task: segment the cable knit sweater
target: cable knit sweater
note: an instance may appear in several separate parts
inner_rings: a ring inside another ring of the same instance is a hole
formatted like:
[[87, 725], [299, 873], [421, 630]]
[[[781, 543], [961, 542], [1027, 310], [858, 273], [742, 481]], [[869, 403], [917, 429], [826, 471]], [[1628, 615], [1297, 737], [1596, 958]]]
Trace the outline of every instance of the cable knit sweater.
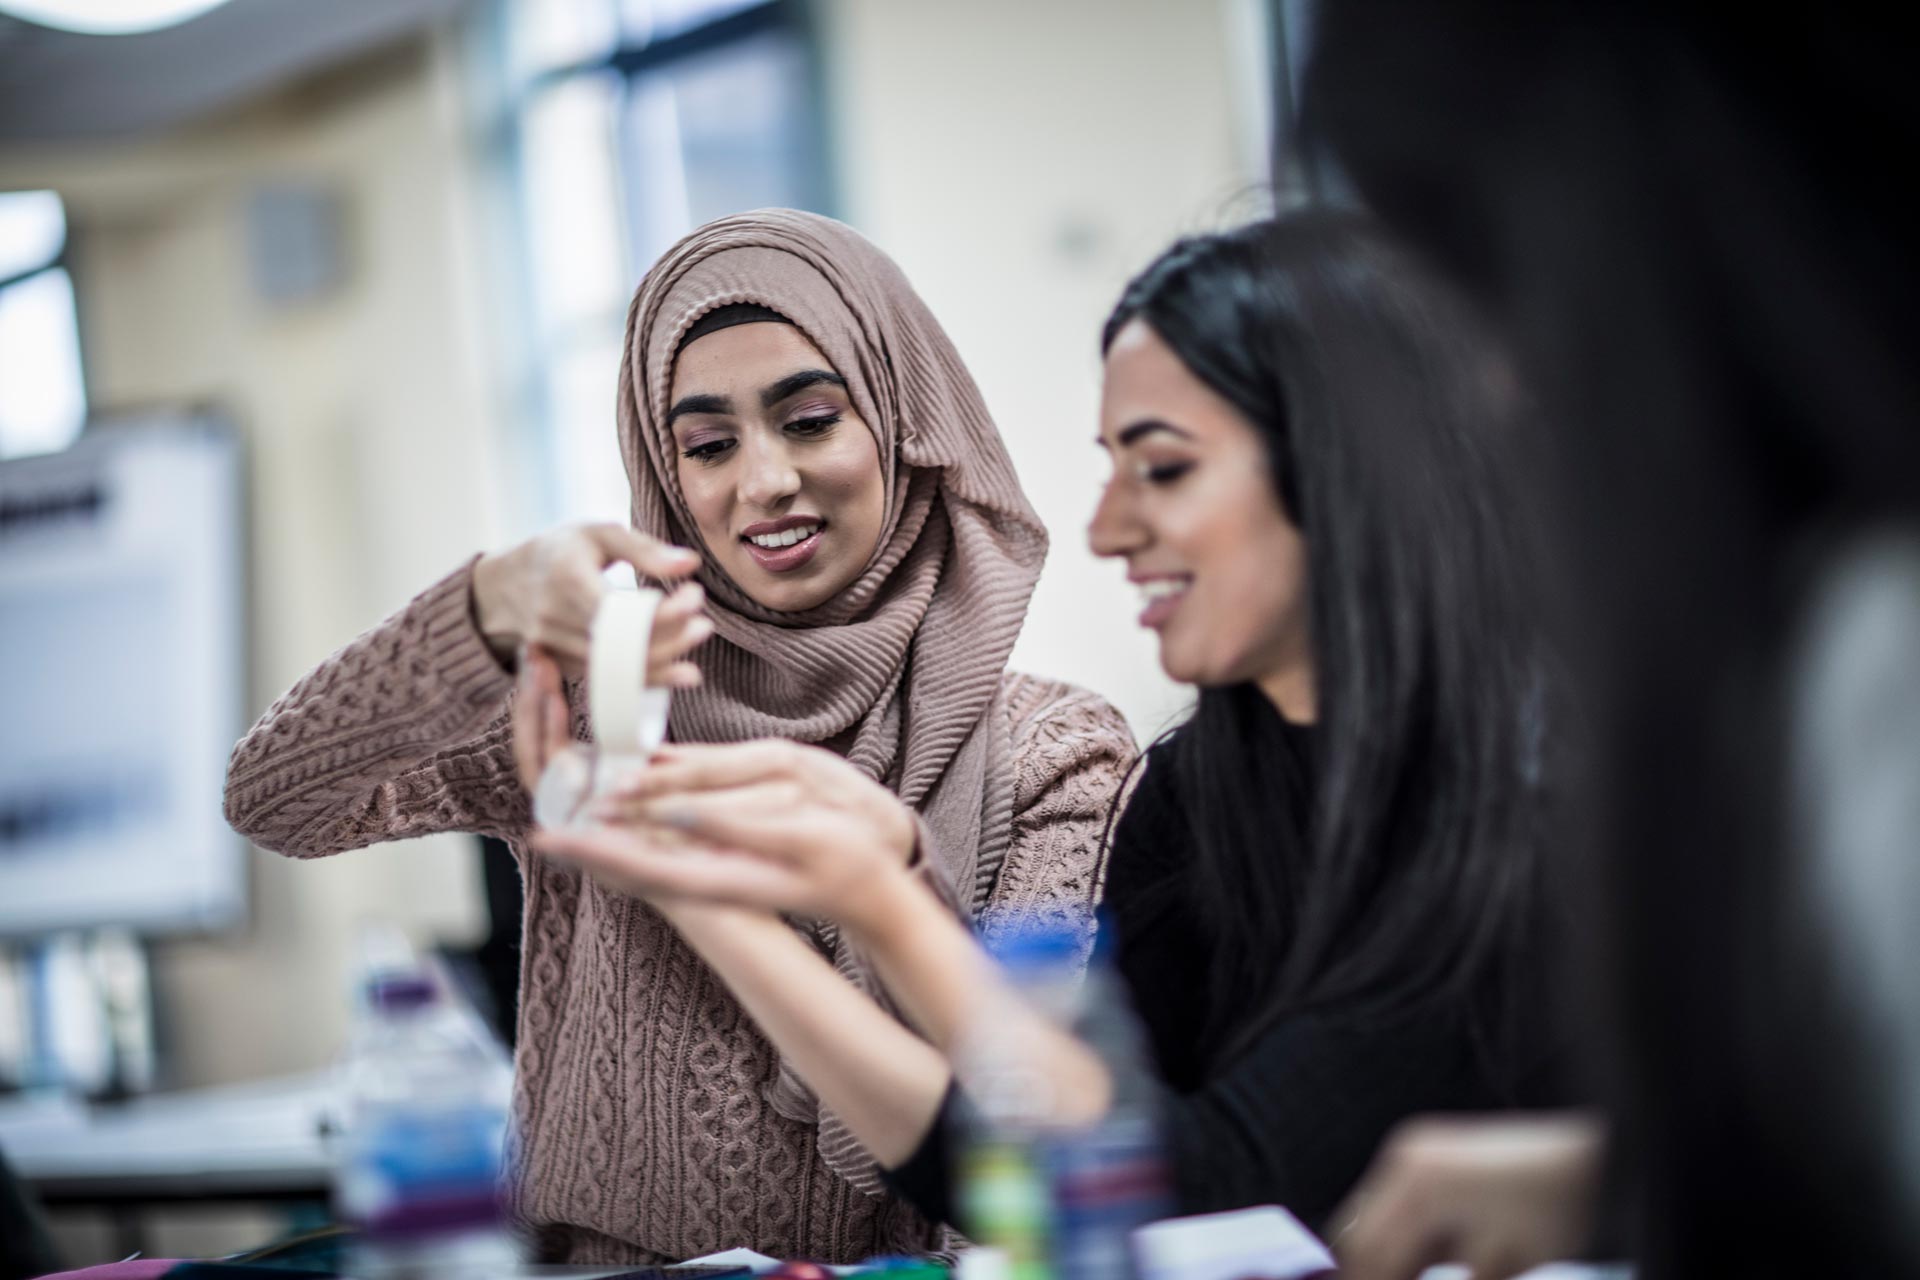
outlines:
[[[513, 846], [523, 871], [526, 901], [515, 1096], [514, 1208], [550, 1260], [618, 1264], [677, 1260], [740, 1244], [777, 1256], [848, 1262], [877, 1253], [945, 1248], [951, 1238], [885, 1189], [868, 1158], [829, 1114], [810, 1125], [777, 1114], [763, 1094], [779, 1068], [774, 1052], [716, 977], [645, 902], [604, 890], [572, 870], [525, 853], [530, 803], [514, 772], [507, 707], [512, 681], [487, 648], [471, 616], [471, 562], [327, 660], [274, 703], [232, 753], [226, 788], [227, 820], [260, 846], [298, 857], [317, 857], [395, 839], [456, 830], [498, 836]], [[1017, 809], [1011, 846], [980, 923], [1007, 912], [1091, 905], [1099, 889], [1104, 818], [1135, 751], [1123, 718], [1099, 698], [1064, 684], [1008, 673], [1001, 698], [1012, 729]]]

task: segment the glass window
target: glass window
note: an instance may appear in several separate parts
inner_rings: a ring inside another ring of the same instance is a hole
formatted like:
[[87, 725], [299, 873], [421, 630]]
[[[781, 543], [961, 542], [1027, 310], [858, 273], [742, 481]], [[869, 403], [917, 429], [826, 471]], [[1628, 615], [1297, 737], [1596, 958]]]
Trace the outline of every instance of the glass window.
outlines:
[[618, 151], [618, 118], [623, 85], [610, 73], [571, 77], [542, 88], [530, 99], [523, 118], [523, 174], [532, 287], [537, 328], [557, 338], [623, 311], [630, 289]]
[[605, 60], [617, 44], [619, 24], [613, 0], [512, 0], [508, 16], [509, 64], [517, 78], [526, 79], [559, 69]]
[[64, 264], [66, 229], [63, 203], [54, 191], [0, 193], [0, 458], [56, 451], [69, 445], [85, 424], [86, 405], [73, 284]]
[[47, 266], [60, 256], [65, 246], [66, 230], [63, 203], [56, 192], [42, 190], [0, 193], [0, 282]]
[[533, 347], [527, 378], [535, 452], [548, 460], [546, 492], [534, 504], [543, 519], [626, 518], [627, 497], [614, 428], [615, 390], [627, 305], [639, 278], [660, 253], [695, 226], [728, 213], [774, 205], [825, 210], [828, 198], [814, 58], [795, 0], [508, 0], [508, 63], [522, 78], [514, 114], [520, 218], [525, 244], [525, 313]]
[[808, 68], [803, 52], [792, 39], [769, 33], [753, 37], [640, 78], [629, 101], [626, 165], [636, 193], [631, 221], [636, 259], [648, 263], [690, 229], [727, 213], [770, 206], [818, 207], [825, 187], [808, 112], [794, 106], [806, 100]]
[[766, 0], [622, 0], [621, 11], [624, 33], [629, 40], [642, 43], [688, 30], [757, 6]]

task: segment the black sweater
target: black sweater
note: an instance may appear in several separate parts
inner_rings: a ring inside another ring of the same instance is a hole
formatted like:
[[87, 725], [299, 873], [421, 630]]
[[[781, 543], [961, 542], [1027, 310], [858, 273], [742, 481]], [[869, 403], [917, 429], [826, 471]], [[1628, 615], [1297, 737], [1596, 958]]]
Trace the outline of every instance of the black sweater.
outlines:
[[[1231, 1060], [1211, 1061], [1205, 1043], [1206, 991], [1212, 962], [1210, 937], [1191, 894], [1190, 843], [1169, 768], [1156, 768], [1161, 747], [1150, 750], [1145, 774], [1116, 826], [1107, 880], [1104, 928], [1155, 1055], [1168, 1155], [1181, 1213], [1199, 1213], [1269, 1203], [1285, 1205], [1310, 1226], [1319, 1227], [1363, 1173], [1379, 1144], [1399, 1120], [1422, 1113], [1566, 1105], [1556, 1037], [1547, 1031], [1544, 1014], [1529, 1027], [1493, 1029], [1500, 993], [1485, 989], [1386, 1021], [1346, 1025], [1316, 1015], [1283, 1017]], [[934, 1219], [952, 1221], [948, 1133], [957, 1119], [958, 1097], [951, 1091], [935, 1124], [914, 1154], [888, 1175], [893, 1187]], [[1287, 758], [1275, 774], [1304, 830], [1313, 774], [1310, 731], [1274, 717]]]

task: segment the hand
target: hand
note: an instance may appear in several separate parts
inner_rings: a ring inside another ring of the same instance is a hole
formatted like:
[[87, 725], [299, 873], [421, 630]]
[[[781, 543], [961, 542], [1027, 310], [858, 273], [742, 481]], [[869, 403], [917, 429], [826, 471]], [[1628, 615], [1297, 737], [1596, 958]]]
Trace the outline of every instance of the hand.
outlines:
[[1467, 1265], [1474, 1280], [1500, 1280], [1574, 1254], [1588, 1241], [1604, 1140], [1601, 1122], [1586, 1113], [1554, 1113], [1515, 1118], [1418, 1119], [1404, 1124], [1390, 1136], [1358, 1189], [1331, 1219], [1342, 1280], [1410, 1280], [1432, 1264], [1456, 1260]]
[[518, 777], [529, 796], [533, 795], [550, 759], [573, 743], [570, 708], [565, 695], [558, 666], [539, 646], [529, 645], [521, 654], [518, 676], [510, 707], [513, 753]]
[[662, 749], [642, 772], [621, 790], [597, 800], [588, 815], [611, 826], [598, 830], [541, 833], [534, 846], [625, 882], [634, 893], [695, 897], [840, 922], [856, 928], [871, 925], [911, 859], [916, 837], [912, 814], [896, 797], [832, 752], [783, 741], [769, 740], [728, 746], [678, 745]]
[[[543, 647], [531, 644], [522, 651], [511, 712], [516, 772], [530, 795], [553, 756], [573, 743], [570, 708], [565, 695], [559, 666]], [[698, 612], [702, 597], [697, 584], [686, 584], [659, 605], [649, 649], [647, 682], [653, 685], [690, 687], [701, 683], [699, 669], [682, 656], [711, 634], [711, 622]]]
[[[689, 549], [670, 546], [620, 524], [563, 525], [506, 551], [483, 556], [473, 571], [474, 614], [486, 642], [503, 664], [511, 663], [522, 646], [537, 645], [558, 663], [563, 675], [577, 679], [586, 664], [591, 623], [605, 588], [602, 572], [612, 563], [625, 562], [644, 580], [671, 581], [686, 577], [698, 567], [698, 556]], [[676, 650], [676, 658], [710, 634], [711, 623], [699, 614], [703, 598], [697, 585], [685, 584], [666, 599], [654, 623], [654, 650]], [[665, 685], [698, 681], [691, 664], [663, 663], [657, 679], [651, 651], [648, 682]], [[687, 638], [697, 616], [709, 630], [696, 639]]]

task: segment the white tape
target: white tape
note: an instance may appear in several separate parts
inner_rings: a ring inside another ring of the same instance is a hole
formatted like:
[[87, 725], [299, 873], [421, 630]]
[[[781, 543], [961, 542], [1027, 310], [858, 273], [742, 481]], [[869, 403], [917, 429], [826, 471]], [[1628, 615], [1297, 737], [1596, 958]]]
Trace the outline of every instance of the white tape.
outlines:
[[546, 828], [564, 827], [579, 820], [588, 800], [631, 778], [653, 750], [665, 740], [671, 696], [669, 689], [647, 687], [645, 680], [653, 619], [663, 596], [657, 589], [610, 589], [604, 593], [590, 630], [588, 662], [589, 706], [594, 742], [562, 749], [550, 759], [537, 784], [533, 801], [535, 822]]
[[532, 800], [534, 820], [539, 826], [552, 829], [568, 826], [576, 819], [591, 790], [594, 770], [589, 748], [570, 746], [559, 750], [550, 758], [539, 779]]
[[588, 669], [593, 735], [604, 753], [635, 754], [649, 752], [665, 738], [665, 699], [648, 693], [664, 694], [666, 690], [650, 691], [645, 687], [646, 664], [653, 618], [663, 595], [654, 589], [606, 591], [591, 626]]

